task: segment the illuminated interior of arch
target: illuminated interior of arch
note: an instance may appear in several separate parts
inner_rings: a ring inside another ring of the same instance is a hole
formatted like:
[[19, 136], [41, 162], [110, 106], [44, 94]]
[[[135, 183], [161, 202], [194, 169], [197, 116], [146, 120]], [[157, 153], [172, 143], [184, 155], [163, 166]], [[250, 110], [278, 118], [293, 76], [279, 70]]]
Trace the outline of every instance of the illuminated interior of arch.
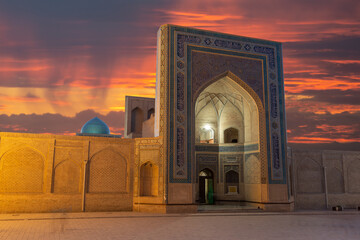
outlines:
[[204, 89], [199, 95], [196, 101], [195, 108], [195, 143], [202, 143], [217, 144], [228, 143], [249, 144], [258, 143], [259, 139], [259, 115], [257, 106], [255, 101], [246, 90], [230, 78], [226, 76], [213, 83]]

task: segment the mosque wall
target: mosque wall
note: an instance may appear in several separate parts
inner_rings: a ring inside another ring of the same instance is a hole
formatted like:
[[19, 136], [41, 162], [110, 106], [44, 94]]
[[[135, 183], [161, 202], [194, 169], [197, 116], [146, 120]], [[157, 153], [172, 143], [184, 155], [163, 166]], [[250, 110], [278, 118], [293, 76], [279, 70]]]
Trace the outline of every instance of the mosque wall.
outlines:
[[335, 206], [342, 206], [346, 208], [357, 208], [360, 204], [360, 152], [332, 151], [313, 151], [292, 149], [290, 156], [291, 160], [290, 169], [290, 174], [292, 181], [292, 191], [294, 195], [296, 209], [320, 209], [331, 208]]
[[95, 137], [61, 136], [37, 134], [9, 133], [0, 133], [0, 213], [15, 212], [67, 212], [132, 210], [133, 189], [132, 184], [133, 175], [134, 140], [127, 139]]

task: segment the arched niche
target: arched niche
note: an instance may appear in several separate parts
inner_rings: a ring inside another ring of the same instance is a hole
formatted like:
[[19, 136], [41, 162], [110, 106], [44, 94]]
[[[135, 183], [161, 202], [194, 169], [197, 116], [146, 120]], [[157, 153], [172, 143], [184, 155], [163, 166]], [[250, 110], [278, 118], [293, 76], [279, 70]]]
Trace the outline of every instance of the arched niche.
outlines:
[[53, 186], [53, 193], [74, 193], [72, 194], [80, 193], [80, 183], [81, 169], [80, 165], [79, 165], [72, 161], [68, 159], [63, 161], [56, 165], [54, 169]]
[[[200, 96], [196, 105], [195, 112], [196, 117], [195, 138], [196, 143], [218, 143], [218, 138], [214, 136], [218, 134], [218, 121], [217, 112], [210, 101], [209, 97], [205, 94]], [[210, 135], [213, 140], [210, 142]]]
[[125, 158], [111, 148], [106, 148], [93, 155], [89, 162], [88, 190], [89, 193], [118, 193], [127, 192], [127, 163]]
[[340, 170], [336, 168], [332, 167], [332, 168], [327, 169], [326, 173], [327, 175], [326, 177], [327, 181], [328, 193], [344, 193], [344, 181], [343, 176]]
[[260, 125], [265, 123], [260, 123], [258, 104], [262, 107], [261, 101], [254, 99], [244, 87], [227, 75], [222, 77], [213, 81], [198, 93], [195, 103], [195, 142], [199, 143], [200, 139], [201, 129], [206, 128], [210, 128], [214, 129], [215, 135], [215, 143], [225, 143], [224, 131], [229, 128], [234, 128], [238, 130], [238, 143], [259, 143], [259, 129]]
[[347, 172], [348, 192], [353, 193], [360, 193], [360, 170], [360, 159], [356, 159], [358, 160], [354, 160], [348, 164]]
[[3, 155], [0, 160], [0, 192], [5, 193], [42, 193], [43, 191], [44, 160], [44, 156], [38, 151], [30, 147], [24, 147], [15, 149], [8, 152]]
[[141, 108], [137, 107], [131, 111], [131, 132], [136, 133], [142, 133], [142, 124], [144, 120], [143, 117], [143, 112]]
[[224, 130], [224, 143], [235, 143], [242, 142], [240, 141], [244, 139], [241, 139], [239, 137], [239, 133], [238, 129], [231, 127]]
[[147, 162], [143, 164], [142, 165], [140, 169], [140, 196], [158, 196], [159, 178], [159, 167], [151, 162]]
[[324, 191], [324, 185], [323, 181], [324, 177], [322, 168], [319, 163], [311, 159], [307, 158], [301, 161], [297, 168], [297, 192], [302, 193], [323, 193]]
[[239, 173], [233, 170], [232, 170], [225, 172], [225, 193], [230, 194], [235, 194], [239, 193]]

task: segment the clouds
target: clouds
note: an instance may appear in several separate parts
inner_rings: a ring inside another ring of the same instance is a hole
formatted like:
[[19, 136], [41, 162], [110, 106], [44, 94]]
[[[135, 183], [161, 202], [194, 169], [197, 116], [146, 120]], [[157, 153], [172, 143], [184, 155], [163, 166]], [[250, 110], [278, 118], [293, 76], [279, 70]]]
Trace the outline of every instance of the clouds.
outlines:
[[[284, 68], [287, 114], [291, 141], [313, 142], [331, 138], [357, 140], [356, 136], [349, 129], [358, 127], [360, 76], [360, 21], [359, 16], [360, 2], [355, 0], [334, 0], [300, 1], [278, 0], [273, 1], [257, 0], [188, 0], [176, 1], [154, 0], [136, 0], [132, 1], [114, 0], [101, 1], [97, 0], [57, 1], [33, 0], [10, 0], [0, 2], [0, 112], [7, 115], [1, 115], [0, 122], [4, 126], [2, 129], [43, 132], [52, 131], [49, 126], [42, 130], [35, 125], [40, 121], [45, 126], [46, 119], [68, 123], [67, 128], [53, 130], [58, 133], [67, 133], [68, 129], [76, 130], [71, 125], [81, 126], [76, 115], [89, 108], [105, 117], [113, 111], [124, 110], [124, 95], [154, 97], [156, 58], [156, 31], [161, 24], [169, 23], [196, 27], [233, 34], [283, 42]], [[334, 122], [332, 118], [344, 120], [344, 123]], [[115, 128], [123, 128], [117, 123]], [[29, 121], [19, 121], [25, 118]]]

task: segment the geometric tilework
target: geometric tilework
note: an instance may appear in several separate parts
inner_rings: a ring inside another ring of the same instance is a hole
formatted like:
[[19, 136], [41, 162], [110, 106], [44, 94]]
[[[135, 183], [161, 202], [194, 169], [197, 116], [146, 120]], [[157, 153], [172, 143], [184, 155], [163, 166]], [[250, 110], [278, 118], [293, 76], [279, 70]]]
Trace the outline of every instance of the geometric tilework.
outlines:
[[250, 88], [245, 90], [255, 92], [263, 108], [264, 116], [259, 115], [259, 120], [264, 122], [259, 131], [261, 141], [259, 145], [261, 166], [261, 183], [286, 183], [285, 159], [286, 155], [286, 138], [282, 62], [281, 44], [269, 41], [206, 31], [169, 25], [160, 27], [160, 66], [159, 70], [160, 92], [160, 135], [167, 139], [168, 148], [169, 170], [169, 182], [191, 183], [192, 160], [195, 156], [193, 127], [194, 121], [194, 103], [199, 93], [215, 78], [224, 73], [231, 73], [232, 79], [237, 78]]

